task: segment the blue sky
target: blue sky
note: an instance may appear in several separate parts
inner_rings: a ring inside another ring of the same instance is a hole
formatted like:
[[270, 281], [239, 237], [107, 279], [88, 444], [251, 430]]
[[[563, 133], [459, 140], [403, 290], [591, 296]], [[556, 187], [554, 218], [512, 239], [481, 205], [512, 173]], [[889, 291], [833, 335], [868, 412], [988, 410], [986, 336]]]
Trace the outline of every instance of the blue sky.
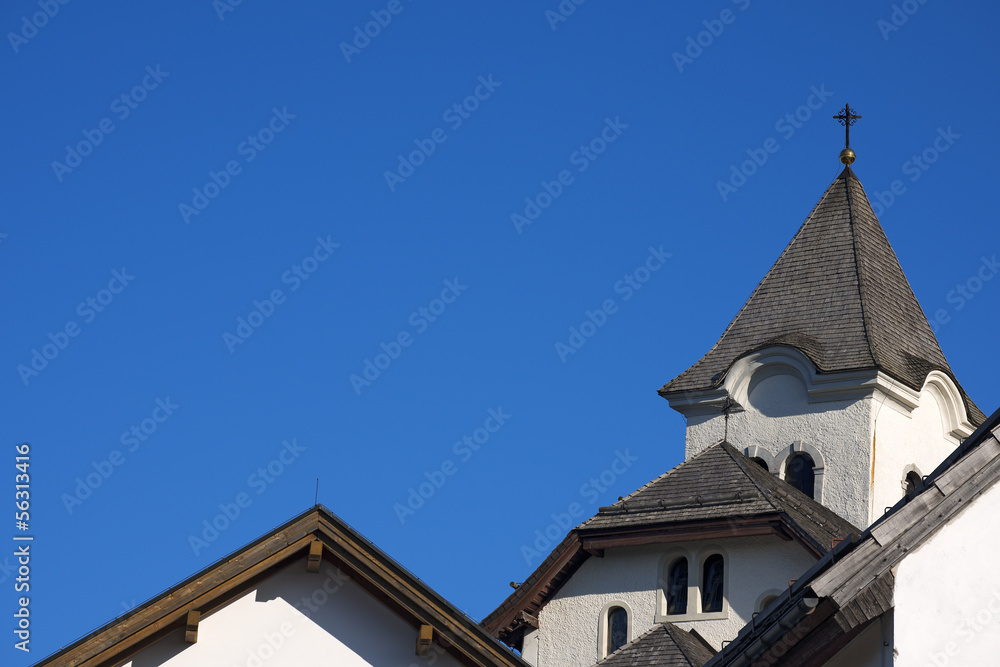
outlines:
[[[0, 375], [7, 456], [4, 497], [13, 502], [15, 444], [31, 442], [31, 654], [13, 650], [10, 634], [0, 650], [5, 664], [29, 665], [311, 507], [319, 477], [319, 500], [477, 620], [488, 614], [537, 564], [531, 545], [574, 507], [583, 519], [682, 460], [684, 421], [655, 392], [708, 350], [838, 172], [844, 131], [832, 118], [848, 100], [862, 117], [851, 133], [860, 178], [960, 381], [987, 414], [1000, 405], [995, 379], [1000, 282], [976, 279], [999, 250], [993, 194], [998, 177], [995, 3], [871, 2], [774, 4], [748, 0], [688, 3], [528, 1], [450, 5], [417, 1], [96, 3], [16, 0], [0, 8], [6, 127], [0, 255], [6, 318]], [[16, 610], [13, 574], [0, 570], [1, 607]]]

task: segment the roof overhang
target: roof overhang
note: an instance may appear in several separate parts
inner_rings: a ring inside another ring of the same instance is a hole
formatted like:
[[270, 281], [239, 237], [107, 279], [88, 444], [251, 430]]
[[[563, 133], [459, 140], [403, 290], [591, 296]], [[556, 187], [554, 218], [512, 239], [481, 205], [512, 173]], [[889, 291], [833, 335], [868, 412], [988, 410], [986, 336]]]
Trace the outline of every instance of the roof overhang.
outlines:
[[527, 667], [521, 659], [499, 643], [479, 626], [325, 508], [318, 505], [237, 552], [228, 556], [141, 606], [52, 655], [38, 664], [47, 667], [95, 667], [120, 663], [173, 632], [183, 632], [189, 611], [199, 612], [204, 617], [250, 591], [278, 570], [300, 560], [308, 572], [318, 572], [319, 558], [329, 563], [419, 631], [424, 624], [432, 627], [435, 641], [463, 665]]

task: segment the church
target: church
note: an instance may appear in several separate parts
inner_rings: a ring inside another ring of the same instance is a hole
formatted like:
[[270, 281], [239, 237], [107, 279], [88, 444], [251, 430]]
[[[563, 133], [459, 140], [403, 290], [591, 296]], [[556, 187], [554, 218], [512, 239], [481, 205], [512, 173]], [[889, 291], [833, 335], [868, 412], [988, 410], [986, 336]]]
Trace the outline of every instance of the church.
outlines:
[[1000, 410], [988, 418], [963, 391], [918, 303], [856, 174], [848, 130], [858, 117], [847, 104], [838, 118], [848, 131], [842, 169], [728, 326], [701, 359], [658, 391], [686, 419], [685, 461], [576, 526], [511, 594], [477, 624], [322, 506], [316, 506], [244, 548], [37, 664], [48, 666], [128, 667], [226, 665], [501, 665], [510, 667], [827, 665], [831, 667], [992, 664], [1000, 644], [1000, 577], [991, 563], [999, 541], [987, 527], [1000, 510]]

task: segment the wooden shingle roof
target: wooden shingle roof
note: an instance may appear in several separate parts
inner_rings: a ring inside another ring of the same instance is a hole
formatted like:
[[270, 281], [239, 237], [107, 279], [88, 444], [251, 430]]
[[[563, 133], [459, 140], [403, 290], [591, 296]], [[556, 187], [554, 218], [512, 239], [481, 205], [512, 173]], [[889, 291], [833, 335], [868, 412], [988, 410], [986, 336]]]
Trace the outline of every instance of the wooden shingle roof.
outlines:
[[690, 540], [772, 535], [798, 542], [817, 558], [830, 551], [835, 541], [857, 537], [861, 531], [843, 518], [752, 462], [727, 443], [721, 441], [647, 484], [614, 505], [600, 508], [599, 513], [574, 529], [512, 594], [481, 622], [487, 630], [516, 648], [527, 626], [537, 622], [538, 613], [582, 564], [593, 555], [602, 555], [605, 548]]
[[701, 667], [715, 655], [707, 644], [690, 632], [685, 631], [670, 623], [663, 623], [655, 626], [645, 633], [598, 663], [596, 667]]
[[[768, 347], [781, 345], [795, 348], [807, 356], [821, 373], [870, 369], [882, 371], [912, 389], [919, 390], [931, 369], [945, 372], [961, 389], [916, 299], [856, 174], [847, 166], [820, 199], [804, 223], [717, 342], [697, 363], [658, 390], [664, 396], [719, 387], [732, 363], [746, 354]], [[979, 425], [986, 417], [962, 391], [969, 422]]]
[[726, 442], [720, 442], [674, 468], [613, 505], [601, 508], [598, 514], [582, 524], [578, 530], [622, 528], [722, 519], [744, 519], [772, 516], [783, 516], [787, 524], [820, 555], [829, 550], [833, 542], [862, 531], [830, 509], [817, 502], [752, 462]]
[[997, 410], [910, 494], [899, 501], [857, 539], [845, 540], [816, 563], [748, 625], [710, 661], [710, 667], [747, 667], [751, 665], [805, 665], [822, 664], [869, 624], [893, 607], [894, 568], [909, 554], [917, 550], [1000, 480], [1000, 410]]

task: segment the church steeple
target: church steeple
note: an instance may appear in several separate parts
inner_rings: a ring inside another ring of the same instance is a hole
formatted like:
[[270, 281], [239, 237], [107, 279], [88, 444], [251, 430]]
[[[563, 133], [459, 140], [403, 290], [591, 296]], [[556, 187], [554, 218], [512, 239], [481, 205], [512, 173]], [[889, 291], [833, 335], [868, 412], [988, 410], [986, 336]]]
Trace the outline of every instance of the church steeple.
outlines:
[[[909, 472], [927, 473], [985, 417], [959, 385], [915, 297], [856, 174], [846, 165], [713, 347], [700, 360], [658, 390], [688, 420], [686, 453], [689, 458], [723, 438], [776, 473], [788, 477], [785, 465], [796, 454], [809, 455], [816, 477], [816, 498], [858, 525], [867, 525], [880, 507], [892, 505], [902, 496], [902, 481]], [[916, 450], [906, 442], [916, 442], [919, 430], [937, 429], [942, 436], [935, 448]], [[847, 126], [857, 117], [849, 106], [841, 113]]]
[[[744, 354], [777, 344], [801, 351], [822, 373], [869, 369], [881, 371], [917, 391], [931, 370], [939, 370], [956, 379], [916, 299], [856, 174], [846, 166], [821, 198], [800, 229], [717, 342], [702, 359], [658, 391], [664, 396], [719, 387], [732, 363]], [[982, 414], [963, 393], [967, 407], [981, 422]]]

